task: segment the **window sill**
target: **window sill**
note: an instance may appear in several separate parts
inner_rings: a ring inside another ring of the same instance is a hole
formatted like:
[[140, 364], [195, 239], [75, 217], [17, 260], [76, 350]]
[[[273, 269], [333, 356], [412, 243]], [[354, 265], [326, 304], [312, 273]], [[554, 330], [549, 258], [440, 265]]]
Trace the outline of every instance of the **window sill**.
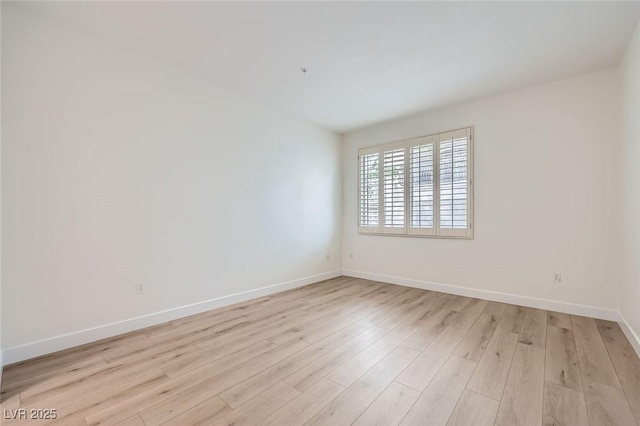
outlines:
[[391, 237], [414, 238], [442, 239], [468, 240], [474, 240], [474, 236], [473, 234], [465, 236], [454, 236], [432, 235], [406, 234], [388, 233], [366, 232], [358, 231], [358, 235], [375, 236]]

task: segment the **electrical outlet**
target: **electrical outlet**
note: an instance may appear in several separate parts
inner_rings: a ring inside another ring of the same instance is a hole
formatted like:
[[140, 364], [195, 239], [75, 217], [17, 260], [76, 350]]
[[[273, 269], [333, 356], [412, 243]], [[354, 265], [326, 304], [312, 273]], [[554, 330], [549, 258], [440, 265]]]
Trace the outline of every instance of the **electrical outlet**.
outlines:
[[354, 254], [352, 253], [350, 253], [350, 259], [353, 260], [354, 258]]
[[139, 295], [144, 294], [144, 284], [142, 283], [137, 283], [135, 286], [135, 293]]
[[561, 273], [555, 273], [554, 276], [554, 281], [555, 283], [559, 283], [562, 282], [562, 277]]
[[330, 256], [328, 253], [326, 256], [326, 261], [329, 262], [330, 260]]

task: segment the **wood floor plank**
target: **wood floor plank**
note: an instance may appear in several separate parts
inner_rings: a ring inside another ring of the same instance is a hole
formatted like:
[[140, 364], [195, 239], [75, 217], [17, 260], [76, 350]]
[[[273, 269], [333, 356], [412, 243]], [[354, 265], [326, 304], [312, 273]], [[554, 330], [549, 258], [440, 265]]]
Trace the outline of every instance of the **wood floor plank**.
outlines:
[[291, 400], [301, 393], [284, 382], [280, 382], [241, 406], [215, 419], [210, 425], [213, 426], [232, 426], [255, 425], [270, 415]]
[[584, 425], [588, 425], [589, 423], [584, 396], [581, 389], [576, 390], [557, 384], [546, 381], [545, 384], [544, 403], [543, 426]]
[[316, 343], [336, 333], [341, 332], [349, 334], [353, 337], [374, 325], [365, 321], [365, 318], [374, 311], [370, 308], [366, 308], [337, 319], [320, 327], [317, 327], [303, 334], [300, 338], [306, 342], [312, 344]]
[[59, 388], [55, 388], [28, 398], [24, 394], [21, 394], [21, 408], [36, 409], [43, 406], [59, 407], [63, 407], [71, 401], [92, 400], [96, 398], [100, 398], [112, 391], [115, 386], [121, 386], [128, 383], [134, 386], [138, 383], [144, 383], [150, 378], [160, 378], [166, 375], [157, 367], [140, 369], [131, 367], [124, 365], [119, 365], [117, 369], [101, 371], [91, 376], [90, 380], [81, 379], [69, 386], [65, 385]]
[[411, 330], [420, 328], [425, 324], [437, 313], [442, 310], [449, 300], [455, 297], [455, 296], [442, 293], [432, 293], [432, 297], [429, 298], [422, 301], [417, 305], [415, 310], [409, 314], [405, 316], [405, 320], [398, 325], [398, 328], [394, 328], [394, 330], [401, 328]]
[[117, 424], [116, 426], [145, 426], [145, 424], [138, 414], [122, 422]]
[[[379, 322], [377, 321], [379, 310], [374, 309], [370, 314], [364, 317], [353, 322], [349, 325], [341, 330], [342, 331], [350, 334], [355, 337], [370, 329], [374, 327], [379, 328], [376, 324]], [[310, 343], [317, 341], [317, 338], [314, 337], [308, 338], [306, 336], [302, 339]]]
[[115, 369], [122, 369], [124, 366], [110, 366], [100, 356], [102, 363], [92, 363], [87, 366], [77, 367], [54, 376], [48, 377], [44, 377], [37, 381], [32, 382], [22, 389], [21, 395], [26, 398], [27, 404], [29, 399], [37, 397], [46, 398], [46, 392], [54, 393], [59, 389], [63, 390], [67, 387], [72, 387], [80, 381], [85, 381], [101, 373]]
[[418, 398], [421, 393], [397, 382], [393, 382], [362, 414], [353, 424], [356, 426], [377, 426], [398, 425]]
[[0, 404], [3, 410], [4, 409], [15, 409], [20, 408], [21, 403], [20, 402], [20, 394], [16, 394], [11, 396], [4, 399]]
[[571, 324], [571, 318], [569, 314], [562, 313], [556, 312], [548, 311], [547, 320], [547, 325], [552, 326], [558, 327], [560, 328], [571, 329], [572, 325]]
[[359, 305], [360, 300], [359, 296], [367, 292], [367, 288], [359, 286], [348, 286], [337, 289], [334, 293], [318, 297], [314, 302], [305, 307], [292, 312], [287, 312], [286, 318], [301, 325], [306, 325], [311, 322], [318, 324], [332, 320], [339, 316], [345, 315], [361, 306]]
[[310, 420], [306, 425], [325, 425], [329, 426], [347, 424], [354, 422], [366, 409], [393, 381], [407, 365], [415, 359], [419, 352], [399, 345], [396, 349], [350, 386]]
[[353, 337], [347, 333], [336, 333], [336, 334], [307, 347], [293, 355], [267, 368], [255, 375], [221, 393], [220, 396], [230, 407], [235, 408], [262, 392], [278, 383], [320, 357], [347, 342]]
[[318, 332], [318, 329], [323, 330], [326, 336], [333, 334], [355, 321], [351, 316], [345, 316], [320, 324], [312, 323], [304, 325], [299, 325], [269, 338], [270, 341], [277, 344], [282, 344], [294, 339], [303, 339], [313, 332]]
[[398, 377], [397, 381], [402, 384], [409, 386], [419, 391], [423, 391], [438, 371], [445, 363], [456, 347], [467, 333], [467, 330], [454, 327], [448, 327], [428, 348], [424, 350], [416, 360]]
[[508, 378], [499, 408], [496, 423], [502, 425], [525, 426], [541, 425], [542, 420], [544, 381], [544, 373], [545, 351], [537, 346], [518, 343], [516, 348]]
[[269, 324], [265, 326], [260, 326], [238, 333], [234, 333], [222, 336], [218, 336], [213, 339], [197, 343], [196, 346], [202, 350], [210, 353], [215, 357], [212, 359], [220, 358], [252, 345], [257, 342], [265, 340], [273, 335], [292, 328], [296, 327], [295, 323], [285, 320]]
[[624, 426], [637, 426], [625, 395], [623, 390], [619, 388], [597, 383], [586, 383], [584, 388], [588, 414], [591, 425]]
[[621, 385], [615, 370], [601, 336], [593, 319], [576, 316], [572, 316], [573, 333], [577, 351], [580, 369], [584, 385], [596, 383], [621, 388]]
[[398, 286], [388, 284], [383, 288], [387, 293], [386, 297], [381, 297], [376, 306], [388, 308], [389, 312], [393, 312], [396, 307], [404, 305], [417, 297], [421, 293], [420, 289]]
[[473, 371], [476, 366], [476, 362], [460, 357], [453, 355], [445, 364], [427, 387], [407, 414], [401, 424], [409, 426], [425, 425], [432, 426], [446, 425], [458, 402]]
[[426, 306], [436, 302], [442, 295], [430, 292], [426, 292], [422, 294], [418, 294], [418, 296], [412, 300], [410, 300], [398, 310], [384, 320], [377, 325], [392, 331], [409, 320], [414, 319], [416, 315], [422, 315]]
[[192, 387], [178, 393], [172, 397], [165, 399], [160, 403], [138, 412], [147, 426], [158, 425], [162, 424], [193, 408], [206, 401], [213, 399], [218, 394], [217, 389], [213, 388], [207, 391], [202, 391], [196, 387]]
[[465, 390], [457, 404], [446, 426], [490, 426], [494, 425], [499, 405], [498, 401], [471, 391]]
[[53, 405], [57, 401], [70, 400], [74, 399], [74, 395], [80, 395], [84, 398], [92, 394], [99, 393], [105, 388], [110, 387], [112, 383], [125, 382], [133, 379], [143, 372], [162, 369], [163, 365], [168, 362], [199, 351], [195, 346], [179, 346], [174, 350], [163, 348], [145, 359], [123, 359], [116, 362], [109, 363], [90, 369], [85, 369], [60, 377], [58, 381], [49, 380], [40, 384], [32, 386], [20, 395], [25, 406], [35, 407], [40, 406], [44, 400]]
[[345, 388], [327, 379], [322, 379], [306, 391], [297, 396], [260, 423], [260, 426], [303, 425], [312, 418], [331, 401], [344, 391]]
[[462, 296], [456, 296], [449, 300], [441, 309], [451, 310], [457, 312], [462, 311], [473, 299], [473, 298]]
[[410, 336], [402, 345], [415, 349], [422, 350], [429, 346], [433, 341], [443, 330], [449, 326], [456, 317], [457, 312], [449, 309], [440, 309], [435, 313]]
[[494, 301], [490, 301], [485, 308], [481, 314], [486, 314], [494, 316], [497, 321], [502, 317], [507, 306], [506, 304]]
[[349, 316], [356, 313], [360, 310], [369, 308], [368, 304], [360, 304], [358, 298], [353, 295], [318, 306], [313, 304], [307, 304], [306, 308], [298, 310], [295, 312], [285, 314], [285, 318], [297, 324], [306, 326], [316, 324], [323, 324], [332, 321], [339, 317]]
[[[126, 382], [115, 382], [99, 393], [92, 393], [88, 395], [77, 395], [60, 405], [49, 405], [58, 409], [58, 418], [56, 422], [50, 423], [63, 425], [78, 423], [84, 423], [87, 416], [91, 415], [96, 412], [136, 397], [138, 395], [167, 383], [170, 379], [165, 375], [155, 371], [141, 371], [139, 376], [135, 380], [131, 380]], [[123, 421], [137, 413], [137, 410], [132, 410], [113, 422], [113, 424]], [[45, 422], [39, 422], [39, 424], [45, 424]]]
[[629, 401], [637, 423], [640, 423], [640, 359], [629, 342], [626, 338], [619, 325], [610, 321], [600, 320], [596, 320], [596, 324], [607, 349], [626, 396]]
[[[208, 321], [211, 323], [218, 323], [217, 318], [226, 315], [233, 317], [241, 316], [246, 309], [258, 309], [271, 299], [277, 297], [279, 301], [284, 302], [295, 293], [301, 294], [303, 292], [307, 294], [312, 294], [312, 290], [313, 286], [307, 286], [307, 287], [289, 290], [279, 293], [257, 298], [247, 301], [192, 315], [170, 321], [167, 323], [161, 324], [151, 328], [151, 330], [146, 330], [145, 334], [151, 334], [157, 330], [164, 330], [168, 328], [167, 326], [176, 325], [181, 326], [191, 324], [198, 321]], [[334, 286], [339, 284], [335, 282], [332, 284], [327, 284], [327, 291]]]
[[231, 408], [222, 400], [216, 396], [202, 402], [179, 415], [161, 424], [164, 426], [183, 426], [187, 425], [192, 426], [206, 425], [211, 423], [215, 419], [231, 411]]
[[[329, 300], [319, 305], [306, 303], [303, 307], [292, 310], [286, 310], [279, 315], [279, 319], [293, 322], [304, 330], [310, 330], [341, 317], [349, 316], [353, 312], [363, 308], [356, 303], [357, 299], [352, 295], [334, 300]], [[299, 337], [297, 334], [295, 337]]]
[[474, 299], [461, 311], [460, 311], [451, 325], [458, 328], [467, 329], [467, 330], [471, 328], [477, 319], [488, 305], [489, 303], [488, 301], [479, 299]]
[[376, 305], [380, 309], [376, 312], [370, 315], [367, 319], [373, 325], [389, 330], [389, 328], [381, 327], [380, 324], [390, 319], [398, 316], [402, 316], [402, 312], [406, 307], [411, 305], [420, 295], [420, 291], [416, 289], [408, 289], [408, 290], [392, 296], [392, 299], [387, 301], [387, 303], [380, 303]]
[[544, 349], [546, 344], [547, 318], [547, 312], [543, 310], [531, 308], [528, 308], [527, 311], [522, 329], [520, 333], [519, 343], [527, 345], [532, 345], [536, 347]]
[[[177, 348], [178, 346], [175, 341], [166, 346], [154, 345], [150, 339], [142, 339], [139, 343], [135, 345], [130, 344], [112, 348], [108, 351], [100, 353], [107, 362], [119, 361], [117, 360], [124, 359], [127, 361], [133, 362], [141, 357], [145, 357], [150, 352], [154, 353], [159, 350], [171, 350]], [[215, 336], [211, 333], [203, 333], [205, 334], [184, 335], [173, 338], [182, 344], [187, 345], [199, 340], [205, 340]]]
[[[53, 368], [49, 370], [34, 370], [33, 375], [27, 375], [23, 374], [12, 378], [3, 377], [0, 395], [0, 401], [4, 401], [7, 398], [17, 395], [25, 390], [37, 385], [44, 385], [51, 382], [58, 382], [61, 380], [69, 380], [65, 378], [70, 375], [80, 375], [89, 370], [93, 371], [96, 366], [106, 366], [107, 364], [103, 357], [99, 355], [93, 355], [79, 360], [61, 368]], [[31, 365], [27, 364], [22, 367], [12, 367], [16, 369], [21, 368], [27, 371], [31, 371]]]
[[204, 321], [213, 324], [221, 323], [221, 319], [238, 318], [247, 310], [259, 310], [266, 308], [275, 304], [282, 305], [292, 300], [299, 301], [308, 297], [321, 296], [329, 294], [347, 285], [358, 283], [347, 277], [340, 277], [331, 280], [327, 280], [306, 286], [288, 290], [274, 294], [269, 295], [198, 314], [193, 315], [171, 321], [170, 324], [175, 325], [184, 325], [199, 321]]
[[327, 376], [331, 380], [345, 387], [349, 386], [376, 364], [390, 353], [406, 339], [406, 335], [391, 332], [352, 358], [340, 367]]
[[[323, 317], [328, 311], [338, 311], [344, 307], [351, 308], [355, 307], [348, 303], [354, 301], [354, 296], [362, 293], [366, 289], [359, 285], [350, 285], [346, 286], [340, 286], [330, 289], [325, 292], [314, 295], [313, 299], [313, 303], [309, 303], [309, 296], [300, 295], [297, 297], [287, 299], [283, 302], [275, 303], [275, 299], [268, 302], [260, 309], [253, 309], [245, 315], [245, 320], [252, 323], [275, 319], [286, 319], [301, 324], [303, 319], [306, 320], [312, 319], [317, 320]], [[233, 319], [224, 323], [227, 325], [232, 325], [235, 330], [240, 324], [234, 324]], [[223, 332], [218, 328], [214, 330], [218, 333]]]
[[[512, 318], [507, 311], [491, 339], [477, 366], [467, 387], [471, 390], [499, 401], [502, 395], [508, 375], [516, 345], [519, 338], [519, 334], [511, 332], [512, 328]], [[506, 323], [502, 324], [505, 319]]]
[[187, 358], [178, 359], [167, 365], [163, 365], [161, 368], [169, 377], [174, 378], [200, 367], [206, 365], [208, 374], [214, 375], [227, 370], [235, 366], [255, 358], [275, 349], [277, 345], [267, 340], [262, 340], [222, 357], [207, 351]]
[[97, 355], [107, 354], [124, 346], [131, 348], [136, 348], [149, 345], [150, 341], [145, 335], [135, 334], [124, 335], [85, 345], [17, 363], [3, 367], [3, 381], [12, 382], [44, 374], [53, 370], [61, 369], [86, 360]]
[[[214, 322], [213, 317], [207, 317], [199, 320], [194, 319], [193, 321], [182, 324], [176, 324], [169, 322], [162, 324], [147, 330], [143, 333], [153, 342], [156, 343], [162, 341], [165, 335], [169, 339], [182, 334], [187, 334], [193, 332], [198, 332], [199, 330], [208, 331], [212, 334], [209, 329], [213, 326]], [[198, 326], [202, 324], [202, 328]]]
[[520, 333], [524, 324], [524, 320], [528, 309], [522, 306], [512, 305], [507, 305], [504, 312], [499, 324], [497, 330], [502, 330], [503, 332]]
[[89, 425], [97, 425], [114, 424], [136, 412], [143, 411], [154, 406], [158, 416], [162, 416], [170, 410], [175, 414], [177, 405], [167, 402], [172, 398], [180, 398], [180, 394], [188, 390], [196, 395], [205, 392], [217, 394], [256, 374], [268, 367], [280, 361], [309, 346], [308, 344], [299, 340], [294, 340], [265, 353], [254, 362], [250, 361], [239, 365], [221, 374], [212, 376], [207, 373], [207, 365], [194, 370], [138, 395], [87, 416], [86, 420]]
[[500, 318], [495, 315], [487, 313], [482, 313], [460, 343], [455, 350], [454, 354], [474, 361], [478, 361], [482, 355], [498, 324]]
[[286, 382], [301, 391], [306, 391], [313, 385], [374, 343], [384, 336], [389, 331], [378, 327], [374, 327], [326, 354], [304, 367], [285, 379]]
[[20, 394], [14, 394], [10, 396], [7, 395], [5, 399], [0, 403], [0, 419], [0, 424], [8, 425], [11, 426], [19, 423], [18, 421], [13, 419], [14, 416], [19, 417], [19, 413], [20, 405]]
[[547, 331], [546, 356], [545, 367], [545, 379], [549, 382], [568, 387], [582, 393], [582, 385], [574, 337], [571, 329], [548, 326]]

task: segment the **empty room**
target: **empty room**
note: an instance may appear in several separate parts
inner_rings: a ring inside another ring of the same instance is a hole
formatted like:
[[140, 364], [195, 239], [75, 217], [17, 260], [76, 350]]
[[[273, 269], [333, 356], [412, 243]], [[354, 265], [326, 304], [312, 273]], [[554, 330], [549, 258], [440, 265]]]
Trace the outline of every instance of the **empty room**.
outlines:
[[640, 426], [640, 1], [505, 2], [313, 1], [288, 2], [138, 1], [0, 1], [0, 178], [0, 424], [84, 426], [229, 425]]

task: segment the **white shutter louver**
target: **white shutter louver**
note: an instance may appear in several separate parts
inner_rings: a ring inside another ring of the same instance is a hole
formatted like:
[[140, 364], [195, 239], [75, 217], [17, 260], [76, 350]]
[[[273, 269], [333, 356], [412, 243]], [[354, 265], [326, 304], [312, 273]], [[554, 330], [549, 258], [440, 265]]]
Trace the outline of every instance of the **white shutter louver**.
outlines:
[[467, 236], [469, 226], [469, 202], [470, 198], [469, 191], [470, 182], [469, 177], [469, 143], [470, 135], [467, 128], [459, 131], [450, 132], [439, 135], [438, 161], [439, 165], [439, 225], [438, 234], [445, 236]]
[[359, 182], [359, 228], [361, 232], [379, 232], [380, 221], [379, 204], [379, 152], [377, 147], [368, 149], [360, 150], [359, 161], [360, 166], [359, 173], [360, 177]]
[[409, 170], [410, 188], [409, 192], [410, 200], [410, 214], [409, 233], [420, 235], [434, 235], [435, 231], [434, 220], [435, 201], [434, 192], [435, 183], [434, 166], [434, 156], [435, 138], [432, 136], [411, 140], [409, 146], [409, 153], [410, 157]]
[[383, 232], [388, 233], [404, 233], [405, 227], [405, 143], [403, 141], [392, 144], [385, 145], [382, 152], [383, 164], [383, 199], [384, 213]]

